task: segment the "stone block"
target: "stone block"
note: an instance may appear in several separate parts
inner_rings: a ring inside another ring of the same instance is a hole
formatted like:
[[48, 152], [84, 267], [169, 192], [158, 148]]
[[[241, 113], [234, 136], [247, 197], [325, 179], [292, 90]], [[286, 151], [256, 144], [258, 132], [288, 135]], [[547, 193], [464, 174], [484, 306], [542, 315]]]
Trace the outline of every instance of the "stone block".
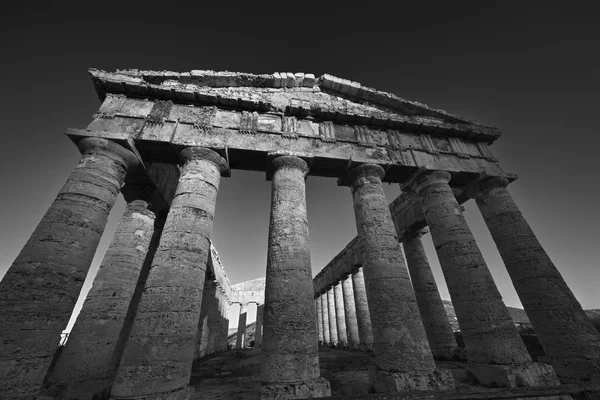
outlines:
[[323, 378], [318, 378], [312, 381], [283, 383], [267, 384], [261, 385], [260, 396], [261, 400], [272, 400], [297, 399], [327, 397], [331, 396], [330, 382]]
[[451, 373], [447, 370], [438, 369], [428, 372], [390, 372], [378, 370], [372, 366], [369, 372], [369, 380], [377, 393], [401, 392], [408, 391], [453, 390], [455, 387], [455, 382]]
[[490, 387], [509, 387], [513, 388], [518, 387], [547, 386], [561, 385], [551, 365], [541, 363], [532, 363], [523, 365], [504, 365], [482, 364], [470, 364], [467, 369], [477, 380], [480, 384]]
[[305, 74], [304, 77], [304, 79], [302, 83], [302, 86], [307, 87], [312, 87], [316, 84], [316, 80], [314, 74]]

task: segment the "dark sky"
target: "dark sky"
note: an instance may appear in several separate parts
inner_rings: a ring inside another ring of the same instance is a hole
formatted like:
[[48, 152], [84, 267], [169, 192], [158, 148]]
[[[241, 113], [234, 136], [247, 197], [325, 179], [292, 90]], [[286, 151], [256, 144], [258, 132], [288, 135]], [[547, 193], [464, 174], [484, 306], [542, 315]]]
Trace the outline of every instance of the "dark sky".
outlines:
[[[504, 135], [491, 147], [504, 169], [521, 177], [509, 187], [515, 200], [584, 308], [600, 308], [598, 251], [599, 227], [597, 162], [600, 79], [600, 30], [595, 10], [576, 3], [526, 2], [395, 2], [394, 9], [362, 1], [360, 8], [351, 8], [347, 2], [336, 5], [283, 2], [234, 4], [230, 2], [159, 3], [144, 1], [130, 4], [102, 2], [66, 6], [57, 1], [35, 6], [26, 2], [10, 2], [0, 17], [2, 142], [0, 150], [2, 193], [0, 200], [0, 277], [7, 270], [79, 159], [79, 152], [63, 133], [67, 127], [85, 128], [100, 105], [86, 70], [91, 67], [108, 70], [129, 68], [183, 71], [206, 69], [262, 73], [283, 72], [329, 73], [500, 128]], [[233, 177], [222, 180], [212, 237], [232, 283], [264, 276], [271, 186], [262, 173], [233, 171]], [[307, 187], [313, 270], [315, 274], [356, 235], [350, 191], [330, 179], [309, 177]], [[507, 305], [521, 305], [475, 204], [467, 203], [466, 215]], [[111, 220], [92, 269], [94, 273], [124, 204], [121, 199], [111, 214]], [[444, 298], [449, 298], [429, 236], [425, 237], [428, 253]], [[385, 186], [390, 201], [399, 194], [398, 186]]]

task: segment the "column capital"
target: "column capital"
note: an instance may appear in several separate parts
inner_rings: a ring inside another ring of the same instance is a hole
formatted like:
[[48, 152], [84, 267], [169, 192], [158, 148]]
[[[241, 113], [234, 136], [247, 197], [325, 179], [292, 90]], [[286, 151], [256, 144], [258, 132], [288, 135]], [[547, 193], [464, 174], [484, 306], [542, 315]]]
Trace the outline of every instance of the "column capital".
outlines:
[[211, 149], [203, 147], [187, 147], [180, 152], [179, 157], [179, 162], [182, 166], [187, 163], [193, 160], [205, 160], [210, 162], [214, 164], [219, 170], [222, 176], [229, 176], [230, 174], [228, 162], [225, 158], [215, 151]]
[[443, 171], [423, 171], [418, 173], [407, 181], [402, 184], [402, 189], [411, 191], [417, 193], [423, 188], [430, 185], [440, 183], [449, 183], [451, 179], [450, 173]]
[[351, 168], [347, 170], [345, 176], [338, 179], [338, 186], [350, 186], [352, 187], [357, 185], [358, 181], [371, 178], [376, 177], [380, 180], [384, 179], [385, 174], [385, 170], [381, 166], [377, 164], [364, 164]]
[[485, 179], [478, 182], [473, 186], [466, 191], [467, 196], [471, 198], [476, 198], [497, 189], [502, 189], [507, 187], [509, 183], [509, 180], [503, 177], [494, 177]]
[[140, 162], [137, 156], [131, 151], [117, 143], [103, 138], [87, 137], [79, 141], [77, 145], [82, 155], [87, 153], [100, 152], [106, 152], [116, 154], [122, 158], [126, 166], [126, 171], [131, 171], [138, 167]]
[[307, 176], [313, 156], [309, 154], [282, 150], [278, 151], [267, 153], [267, 164], [266, 168], [267, 176], [267, 180], [270, 181], [274, 172], [282, 168], [295, 169], [301, 170], [305, 177]]
[[428, 229], [426, 228], [422, 228], [424, 229], [410, 229], [404, 232], [402, 236], [402, 241], [408, 240], [421, 239], [424, 234], [428, 233]]

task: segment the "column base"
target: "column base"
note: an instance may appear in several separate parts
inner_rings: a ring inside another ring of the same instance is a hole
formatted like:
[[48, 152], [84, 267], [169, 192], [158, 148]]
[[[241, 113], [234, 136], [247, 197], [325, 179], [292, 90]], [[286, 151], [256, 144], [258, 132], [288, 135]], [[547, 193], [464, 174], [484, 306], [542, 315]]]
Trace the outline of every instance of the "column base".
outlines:
[[593, 381], [600, 381], [600, 360], [596, 359], [578, 358], [561, 358], [549, 356], [540, 356], [538, 360], [552, 365], [557, 375], [561, 378], [584, 381], [592, 380]]
[[275, 383], [263, 384], [260, 389], [260, 396], [261, 400], [273, 400], [296, 399], [327, 397], [331, 396], [331, 390], [329, 381], [321, 377], [311, 381], [284, 383]]
[[133, 400], [192, 400], [194, 393], [194, 387], [188, 385], [188, 386], [174, 391], [165, 393], [149, 394], [137, 396], [128, 396], [124, 398], [111, 396], [109, 400], [118, 400], [122, 399]]
[[377, 370], [372, 366], [369, 372], [369, 380], [376, 393], [402, 392], [407, 391], [451, 390], [455, 388], [455, 382], [453, 377], [449, 371], [437, 369], [430, 372], [413, 373], [411, 372], [390, 372]]
[[467, 369], [477, 380], [481, 384], [488, 387], [509, 387], [513, 388], [520, 387], [551, 386], [560, 385], [560, 382], [554, 370], [550, 365], [542, 363], [532, 363], [525, 365], [505, 365], [483, 364], [469, 364]]

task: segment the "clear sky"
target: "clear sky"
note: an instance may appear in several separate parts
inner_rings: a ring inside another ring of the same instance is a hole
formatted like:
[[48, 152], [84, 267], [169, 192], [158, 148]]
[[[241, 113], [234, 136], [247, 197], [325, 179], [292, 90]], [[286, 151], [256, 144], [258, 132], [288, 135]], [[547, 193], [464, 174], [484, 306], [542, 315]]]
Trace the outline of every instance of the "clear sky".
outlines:
[[[505, 170], [521, 177], [509, 187], [514, 199], [584, 308], [600, 308], [598, 177], [598, 114], [600, 86], [600, 31], [595, 12], [580, 3], [524, 2], [397, 2], [394, 9], [363, 2], [354, 10], [347, 1], [342, 8], [323, 2], [313, 8], [307, 3], [254, 3], [208, 6], [204, 3], [144, 2], [97, 3], [93, 8], [85, 2], [67, 6], [55, 1], [34, 6], [25, 2], [8, 2], [0, 17], [2, 141], [0, 145], [0, 277], [6, 272], [81, 156], [63, 132], [67, 127], [85, 128], [100, 104], [86, 70], [91, 67], [108, 70], [127, 68], [184, 71], [206, 69], [261, 73], [284, 72], [329, 73], [500, 128], [504, 134], [491, 148]], [[263, 173], [234, 171], [231, 178], [222, 179], [212, 237], [232, 284], [264, 276], [271, 186]], [[350, 190], [336, 185], [335, 179], [309, 177], [306, 184], [313, 274], [318, 273], [356, 234]], [[475, 203], [467, 202], [465, 214], [507, 305], [521, 305]], [[124, 205], [121, 198], [116, 205], [85, 285], [88, 289]], [[429, 235], [424, 240], [443, 298], [449, 298]], [[397, 185], [385, 187], [390, 202], [400, 192]]]

